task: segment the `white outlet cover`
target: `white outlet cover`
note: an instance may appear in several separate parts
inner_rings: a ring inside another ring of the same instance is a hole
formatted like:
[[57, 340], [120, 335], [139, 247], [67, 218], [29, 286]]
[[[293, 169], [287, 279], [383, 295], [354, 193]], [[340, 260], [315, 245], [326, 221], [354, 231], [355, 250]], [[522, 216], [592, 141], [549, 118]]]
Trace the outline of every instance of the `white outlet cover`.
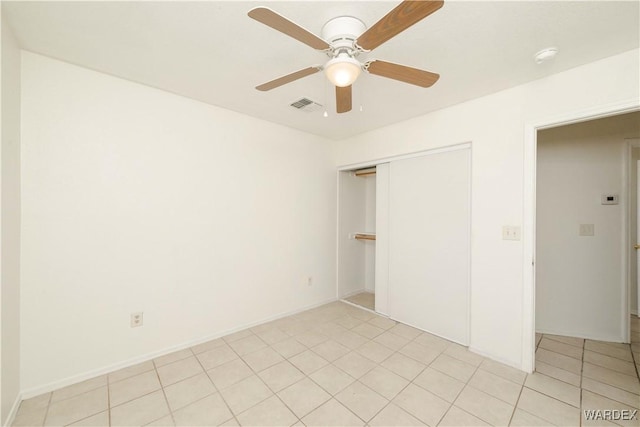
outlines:
[[143, 326], [143, 313], [141, 312], [137, 312], [135, 313], [131, 313], [130, 320], [130, 325], [132, 328], [137, 327]]

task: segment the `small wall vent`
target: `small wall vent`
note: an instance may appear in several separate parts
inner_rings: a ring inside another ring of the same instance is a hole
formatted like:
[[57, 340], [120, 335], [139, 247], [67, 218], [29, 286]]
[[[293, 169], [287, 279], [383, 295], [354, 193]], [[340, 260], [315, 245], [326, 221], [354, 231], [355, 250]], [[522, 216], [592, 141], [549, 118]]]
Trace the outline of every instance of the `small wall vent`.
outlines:
[[310, 99], [306, 98], [302, 98], [292, 103], [289, 105], [301, 111], [308, 112], [312, 112], [320, 110], [323, 106]]

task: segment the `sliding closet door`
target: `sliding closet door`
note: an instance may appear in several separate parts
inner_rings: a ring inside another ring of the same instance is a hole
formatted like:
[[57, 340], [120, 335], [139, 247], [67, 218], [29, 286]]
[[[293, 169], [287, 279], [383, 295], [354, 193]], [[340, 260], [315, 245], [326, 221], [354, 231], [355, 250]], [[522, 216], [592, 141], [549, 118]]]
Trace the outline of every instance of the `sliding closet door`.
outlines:
[[388, 307], [389, 317], [468, 346], [468, 317], [470, 266], [470, 149], [462, 149], [391, 162], [389, 178], [389, 264]]

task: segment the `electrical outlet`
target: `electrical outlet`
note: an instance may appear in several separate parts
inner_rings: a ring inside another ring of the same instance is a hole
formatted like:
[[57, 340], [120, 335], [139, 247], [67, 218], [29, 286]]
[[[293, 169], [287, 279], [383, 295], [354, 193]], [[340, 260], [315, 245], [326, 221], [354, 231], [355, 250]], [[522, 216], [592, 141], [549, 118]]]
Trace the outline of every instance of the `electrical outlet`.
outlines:
[[143, 312], [137, 312], [135, 313], [131, 313], [130, 322], [130, 324], [131, 328], [143, 326]]
[[312, 276], [308, 276], [307, 279], [307, 286], [312, 286], [313, 280]]

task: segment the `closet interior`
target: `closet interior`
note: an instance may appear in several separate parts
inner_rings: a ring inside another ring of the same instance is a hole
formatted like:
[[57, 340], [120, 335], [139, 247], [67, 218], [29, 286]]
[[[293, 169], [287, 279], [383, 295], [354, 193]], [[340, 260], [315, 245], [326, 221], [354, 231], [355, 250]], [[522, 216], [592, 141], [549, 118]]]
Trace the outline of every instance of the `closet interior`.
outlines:
[[341, 211], [345, 213], [340, 217], [340, 251], [345, 261], [341, 266], [340, 276], [341, 280], [340, 297], [349, 302], [371, 310], [375, 310], [375, 268], [376, 246], [376, 185], [377, 169], [375, 166], [364, 169], [345, 171], [340, 171], [340, 201]]

